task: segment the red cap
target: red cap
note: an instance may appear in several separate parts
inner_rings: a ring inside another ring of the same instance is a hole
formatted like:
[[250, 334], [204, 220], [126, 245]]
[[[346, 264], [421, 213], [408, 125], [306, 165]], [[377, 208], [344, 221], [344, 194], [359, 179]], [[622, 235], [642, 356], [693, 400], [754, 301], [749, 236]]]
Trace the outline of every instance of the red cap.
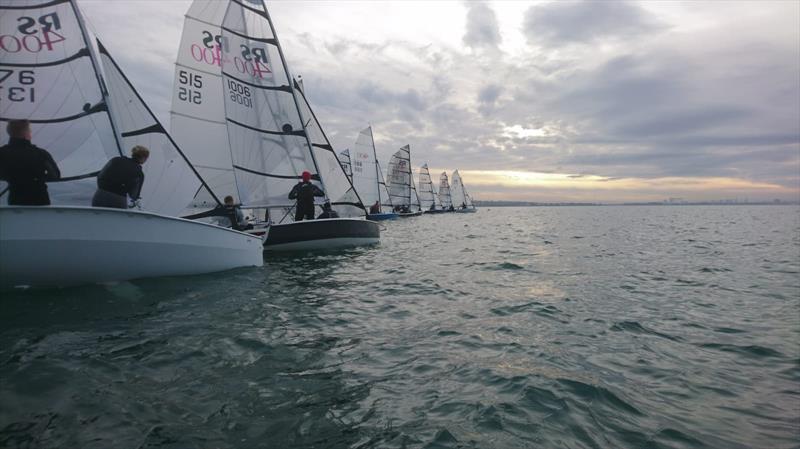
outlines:
[[311, 173], [307, 171], [304, 171], [302, 174], [302, 180], [305, 182], [309, 182], [311, 178]]

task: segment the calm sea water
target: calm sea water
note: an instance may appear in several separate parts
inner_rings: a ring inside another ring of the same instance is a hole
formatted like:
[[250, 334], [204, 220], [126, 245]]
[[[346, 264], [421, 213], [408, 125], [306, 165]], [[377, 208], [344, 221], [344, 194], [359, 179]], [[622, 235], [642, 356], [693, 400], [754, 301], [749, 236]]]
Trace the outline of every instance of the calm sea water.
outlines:
[[0, 448], [51, 448], [523, 448], [800, 448], [800, 208], [744, 205], [740, 207], [627, 207], [495, 208], [470, 215], [425, 216], [385, 224], [381, 246], [327, 254], [270, 258], [263, 269], [244, 269], [216, 275], [162, 279], [74, 289], [4, 293], [0, 306]]

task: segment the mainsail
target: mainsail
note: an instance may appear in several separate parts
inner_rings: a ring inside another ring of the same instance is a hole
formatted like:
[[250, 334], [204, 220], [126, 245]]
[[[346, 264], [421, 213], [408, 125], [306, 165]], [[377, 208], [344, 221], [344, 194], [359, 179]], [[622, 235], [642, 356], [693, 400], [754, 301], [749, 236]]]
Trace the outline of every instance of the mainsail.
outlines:
[[441, 207], [444, 209], [449, 209], [453, 204], [451, 198], [451, 192], [446, 172], [443, 172], [440, 176], [439, 194], [438, 195], [441, 202]]
[[96, 187], [96, 175], [109, 158], [126, 154], [133, 145], [144, 145], [150, 149], [150, 157], [144, 166], [145, 182], [142, 192], [142, 208], [148, 211], [178, 216], [201, 186], [201, 179], [132, 86], [108, 52], [86, 29], [77, 6], [70, 0], [43, 1], [39, 0], [5, 0], [0, 3], [0, 28], [3, 32], [0, 54], [0, 121], [27, 119], [32, 123], [33, 143], [49, 151], [59, 166], [63, 178], [49, 186], [51, 202], [56, 205], [72, 205], [89, 206]]
[[399, 206], [412, 207], [412, 180], [410, 160], [410, 146], [406, 145], [393, 154], [390, 160], [388, 168], [388, 190], [391, 203], [395, 206]]
[[458, 170], [455, 170], [451, 177], [451, 186], [450, 190], [451, 194], [451, 202], [454, 207], [457, 208], [465, 207], [467, 199], [462, 180]]
[[[243, 207], [289, 208], [295, 204], [286, 197], [303, 171], [310, 171], [313, 181], [325, 188], [300, 110], [302, 99], [293, 83], [268, 14], [262, 3], [251, 0], [195, 0], [187, 13], [176, 66], [172, 119], [173, 132], [208, 179], [212, 191], [219, 197], [232, 194]], [[198, 195], [196, 203], [205, 199]]]
[[419, 171], [419, 199], [421, 210], [432, 210], [436, 206], [435, 194], [431, 178], [427, 164], [424, 164]]
[[369, 207], [378, 202], [383, 210], [390, 211], [392, 207], [381, 170], [377, 159], [371, 125], [360, 132], [353, 147], [350, 151], [352, 172], [352, 181], [364, 205]]

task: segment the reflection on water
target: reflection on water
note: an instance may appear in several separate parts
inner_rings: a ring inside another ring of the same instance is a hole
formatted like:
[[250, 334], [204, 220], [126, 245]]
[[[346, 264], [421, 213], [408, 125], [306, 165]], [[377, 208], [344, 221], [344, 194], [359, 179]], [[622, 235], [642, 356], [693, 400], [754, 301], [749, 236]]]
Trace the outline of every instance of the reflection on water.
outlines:
[[244, 269], [216, 275], [160, 279], [60, 290], [4, 291], [0, 306], [0, 447], [203, 447], [629, 447], [678, 448], [797, 447], [800, 394], [800, 215], [796, 207], [584, 207], [481, 210], [478, 214], [425, 216], [386, 223], [381, 246], [329, 253], [271, 256], [263, 269]]

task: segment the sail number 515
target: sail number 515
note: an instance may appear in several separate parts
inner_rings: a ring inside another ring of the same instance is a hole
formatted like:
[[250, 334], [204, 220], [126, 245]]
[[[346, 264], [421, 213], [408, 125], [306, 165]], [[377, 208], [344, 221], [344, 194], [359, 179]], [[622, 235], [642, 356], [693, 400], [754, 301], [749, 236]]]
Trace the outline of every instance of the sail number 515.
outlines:
[[178, 98], [182, 101], [190, 102], [196, 104], [202, 104], [202, 94], [200, 90], [203, 86], [202, 75], [200, 75], [181, 70], [179, 73], [179, 83], [185, 87], [179, 87], [178, 92]]

